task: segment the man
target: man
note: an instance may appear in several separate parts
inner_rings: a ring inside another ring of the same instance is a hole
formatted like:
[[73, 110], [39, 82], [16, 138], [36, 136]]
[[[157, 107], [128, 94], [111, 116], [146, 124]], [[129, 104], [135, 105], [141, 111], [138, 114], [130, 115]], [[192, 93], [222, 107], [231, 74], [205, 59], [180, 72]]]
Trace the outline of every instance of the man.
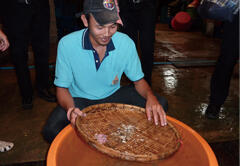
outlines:
[[[159, 123], [163, 126], [167, 125], [164, 109], [167, 110], [167, 102], [164, 98], [155, 96], [146, 81], [143, 79], [144, 75], [141, 69], [141, 64], [133, 41], [127, 35], [117, 32], [118, 24], [122, 24], [121, 20], [118, 13], [118, 7], [116, 1], [110, 0], [85, 0], [83, 14], [81, 18], [84, 24], [88, 28], [69, 34], [61, 39], [58, 46], [58, 52], [56, 66], [56, 75], [54, 83], [57, 87], [56, 91], [59, 104], [51, 114], [43, 130], [43, 135], [48, 142], [51, 142], [60, 131], [70, 122], [74, 127], [77, 116], [83, 116], [82, 109], [90, 105], [102, 103], [113, 102], [137, 105], [146, 108], [146, 112], [148, 120], [153, 120], [157, 126]], [[134, 82], [134, 86], [120, 87], [120, 79], [124, 72], [128, 78]]]
[[38, 96], [45, 100], [49, 102], [55, 102], [56, 98], [49, 90], [50, 86], [49, 79], [49, 63], [48, 65], [49, 49], [50, 44], [49, 41], [49, 27], [50, 17], [49, 0], [12, 0], [8, 1], [3, 1], [1, 4], [3, 8], [4, 12], [3, 17], [3, 26], [10, 43], [10, 53], [15, 67], [17, 79], [20, 91], [22, 98], [22, 105], [23, 109], [32, 109], [33, 105], [33, 88], [29, 70], [28, 67], [28, 54], [29, 42], [31, 42], [32, 49], [33, 49], [35, 65], [36, 77], [36, 84]]

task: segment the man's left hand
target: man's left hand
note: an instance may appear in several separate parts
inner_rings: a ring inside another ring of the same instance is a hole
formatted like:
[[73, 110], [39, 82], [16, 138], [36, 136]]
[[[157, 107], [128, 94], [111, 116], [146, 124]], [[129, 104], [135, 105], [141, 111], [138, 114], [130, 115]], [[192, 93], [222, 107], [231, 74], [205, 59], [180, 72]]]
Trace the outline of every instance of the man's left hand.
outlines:
[[151, 121], [153, 116], [153, 118], [155, 125], [158, 125], [160, 120], [161, 127], [162, 126], [163, 126], [167, 125], [166, 114], [163, 108], [159, 103], [156, 97], [155, 96], [151, 96], [153, 97], [148, 98], [146, 102], [146, 112], [148, 120]]

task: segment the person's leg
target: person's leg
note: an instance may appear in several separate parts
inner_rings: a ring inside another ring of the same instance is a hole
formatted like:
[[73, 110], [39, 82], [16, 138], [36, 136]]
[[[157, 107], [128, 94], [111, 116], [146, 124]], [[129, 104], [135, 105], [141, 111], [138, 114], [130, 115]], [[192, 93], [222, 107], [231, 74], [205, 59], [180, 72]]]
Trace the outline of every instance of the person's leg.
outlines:
[[232, 74], [233, 74], [234, 67], [239, 57], [239, 40], [238, 35], [239, 37], [239, 31], [238, 16], [236, 16], [233, 21], [234, 22], [225, 22], [224, 26], [223, 39], [220, 52], [220, 55], [217, 62], [216, 67], [211, 79], [210, 90], [210, 102], [208, 107], [206, 111], [206, 116], [211, 119], [215, 119], [218, 118], [218, 115], [221, 107], [224, 103], [228, 95], [229, 91], [230, 83]]
[[[16, 73], [17, 78], [21, 96], [22, 96], [22, 105], [24, 109], [31, 109], [32, 107], [32, 99], [33, 93], [32, 84], [28, 67], [28, 47], [29, 43], [30, 35], [28, 32], [30, 31], [30, 20], [32, 19], [30, 7], [28, 5], [20, 4], [14, 4], [16, 5], [14, 9], [9, 9], [8, 13], [4, 16], [4, 27], [10, 43], [10, 54], [15, 67]], [[22, 25], [20, 26], [15, 26], [17, 25]]]
[[32, 46], [35, 58], [36, 85], [38, 92], [39, 97], [40, 97], [47, 101], [51, 102], [55, 102], [56, 100], [55, 96], [53, 95], [49, 89], [50, 87], [49, 65], [48, 61], [49, 59], [49, 50], [50, 44], [49, 27], [50, 17], [49, 4], [46, 4], [41, 7], [39, 7], [33, 8], [34, 12], [33, 19], [31, 23], [32, 25], [31, 29], [32, 35]]
[[[44, 126], [42, 132], [44, 139], [49, 143], [51, 143], [61, 130], [69, 124], [70, 124], [70, 122], [67, 118], [67, 114], [65, 109], [58, 105], [53, 111], [48, 118], [45, 125]], [[97, 103], [91, 100], [86, 99], [82, 98], [74, 98], [75, 107], [79, 108], [81, 110], [86, 107]]]
[[58, 106], [57, 106], [50, 115], [46, 122], [46, 123], [43, 128], [42, 133], [45, 140], [49, 143], [51, 143], [60, 131], [70, 123], [67, 118], [66, 112], [62, 107]]
[[96, 104], [98, 104], [98, 101], [100, 100], [91, 100], [83, 98], [74, 98], [75, 107], [79, 108], [81, 110], [85, 108], [86, 107]]
[[[134, 42], [137, 49], [138, 37], [138, 31], [137, 12], [136, 12], [130, 8], [128, 3], [126, 4], [124, 4], [124, 6], [120, 6], [120, 16], [123, 22], [123, 26], [121, 28], [120, 26], [120, 31], [128, 35]], [[121, 5], [121, 1], [120, 0], [120, 5]]]
[[58, 42], [64, 35], [64, 28], [62, 24], [62, 16], [63, 18], [62, 14], [63, 6], [64, 6], [63, 4], [63, 0], [54, 0], [55, 11], [56, 23], [57, 32]]
[[48, 64], [49, 52], [50, 43], [49, 34], [49, 24], [50, 18], [49, 11], [49, 7], [45, 7], [47, 8], [37, 8], [34, 12], [31, 30], [32, 34], [32, 46], [34, 53], [35, 58], [36, 74], [36, 80], [37, 88], [41, 89], [48, 88], [49, 84], [49, 68]]
[[[85, 108], [86, 107], [96, 104], [107, 103], [119, 103], [135, 105], [140, 107], [145, 108], [146, 102], [146, 101], [136, 90], [134, 86], [130, 85], [128, 86], [124, 86], [122, 87], [113, 94], [103, 99], [97, 100], [90, 100], [82, 98], [74, 98], [75, 106], [79, 108], [80, 110]], [[155, 94], [159, 102], [162, 106], [164, 108], [165, 112], [168, 110], [168, 102], [164, 97], [160, 96], [157, 94]]]
[[64, 35], [66, 35], [77, 30], [79, 30], [79, 27], [77, 25], [77, 20], [75, 15], [77, 12], [77, 10], [78, 6], [77, 6], [79, 2], [75, 1], [69, 1], [64, 0], [63, 3], [64, 5], [62, 11], [62, 24], [64, 28], [65, 32], [64, 31]]
[[142, 8], [140, 16], [139, 22], [142, 22], [139, 25], [139, 38], [140, 42], [141, 56], [142, 68], [145, 75], [144, 77], [145, 79], [151, 87], [151, 81], [153, 64], [154, 52], [155, 31], [156, 11], [156, 1], [154, 0], [150, 0], [147, 2], [143, 2], [145, 3]]
[[[146, 104], [146, 100], [140, 95], [139, 94], [134, 87], [135, 86], [123, 86], [116, 92], [112, 95], [106, 98], [101, 100], [101, 103], [107, 102], [112, 103], [119, 103], [135, 105], [140, 107], [145, 108]], [[155, 94], [159, 102], [162, 106], [165, 111], [165, 113], [168, 109], [168, 104], [167, 100], [163, 97], [156, 94]]]

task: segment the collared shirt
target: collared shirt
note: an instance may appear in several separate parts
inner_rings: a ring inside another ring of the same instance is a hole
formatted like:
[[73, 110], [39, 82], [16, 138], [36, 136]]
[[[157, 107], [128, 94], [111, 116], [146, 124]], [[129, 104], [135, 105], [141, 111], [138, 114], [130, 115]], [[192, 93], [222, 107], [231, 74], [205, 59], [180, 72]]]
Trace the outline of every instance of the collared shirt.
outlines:
[[57, 55], [56, 68], [54, 84], [59, 87], [67, 88], [69, 91], [72, 97], [78, 97], [85, 98], [93, 100], [103, 99], [109, 96], [115, 92], [120, 88], [120, 81], [123, 73], [132, 81], [136, 81], [142, 79], [144, 75], [141, 68], [141, 65], [134, 42], [126, 35], [117, 31], [112, 37], [112, 40], [108, 45], [107, 52], [108, 54], [97, 68], [96, 62], [96, 58], [93, 52], [94, 51], [88, 41], [85, 41], [90, 38], [86, 36], [87, 28], [79, 31], [74, 32], [64, 37], [59, 41]]
[[[89, 31], [88, 29], [83, 33], [82, 46], [83, 48], [88, 50], [92, 50], [95, 61], [96, 69], [98, 70], [101, 64], [101, 62], [99, 58], [99, 56], [97, 52], [93, 47], [90, 41], [89, 35]], [[104, 58], [103, 57], [102, 62], [105, 58], [106, 57], [109, 55], [109, 51], [111, 51], [115, 49], [114, 45], [112, 41], [111, 39], [107, 46]]]

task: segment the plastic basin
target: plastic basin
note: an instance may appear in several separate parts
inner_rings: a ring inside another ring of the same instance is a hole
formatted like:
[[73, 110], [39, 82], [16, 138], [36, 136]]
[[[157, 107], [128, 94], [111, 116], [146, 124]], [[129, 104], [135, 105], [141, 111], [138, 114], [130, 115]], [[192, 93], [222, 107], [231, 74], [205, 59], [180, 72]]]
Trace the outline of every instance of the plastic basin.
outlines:
[[78, 135], [76, 131], [69, 125], [62, 130], [57, 136], [52, 143], [48, 152], [47, 159], [47, 166], [149, 166], [157, 165], [162, 166], [218, 166], [218, 161], [217, 163], [216, 157], [209, 145], [198, 133], [185, 124], [173, 118], [168, 116], [167, 118], [178, 130], [182, 138], [182, 143], [178, 151], [171, 156], [167, 158], [162, 160], [158, 160], [145, 163], [121, 160], [117, 158], [113, 158], [109, 156], [98, 151], [89, 145], [84, 142]]

